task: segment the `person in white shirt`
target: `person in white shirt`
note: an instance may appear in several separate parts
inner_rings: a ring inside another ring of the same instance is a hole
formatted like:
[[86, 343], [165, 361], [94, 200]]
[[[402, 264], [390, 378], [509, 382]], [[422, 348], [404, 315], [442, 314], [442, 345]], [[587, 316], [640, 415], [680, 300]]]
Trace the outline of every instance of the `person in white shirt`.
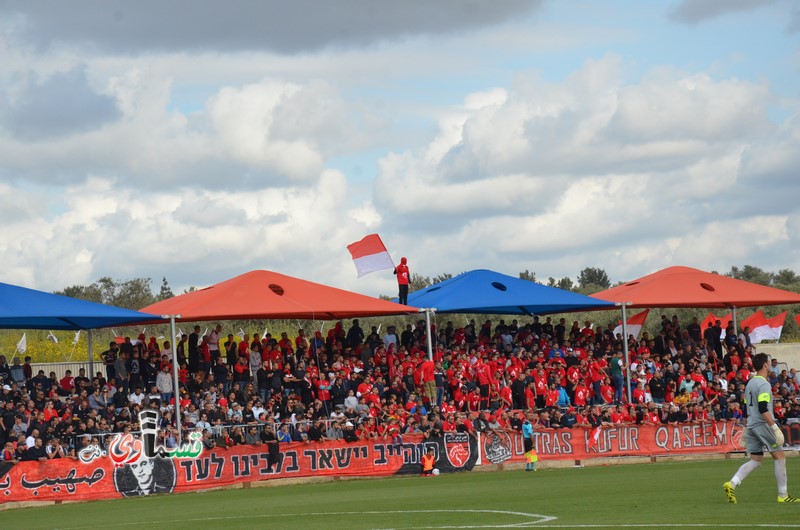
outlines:
[[146, 397], [141, 388], [137, 387], [133, 393], [129, 394], [128, 399], [129, 402], [135, 405], [141, 405], [145, 398]]

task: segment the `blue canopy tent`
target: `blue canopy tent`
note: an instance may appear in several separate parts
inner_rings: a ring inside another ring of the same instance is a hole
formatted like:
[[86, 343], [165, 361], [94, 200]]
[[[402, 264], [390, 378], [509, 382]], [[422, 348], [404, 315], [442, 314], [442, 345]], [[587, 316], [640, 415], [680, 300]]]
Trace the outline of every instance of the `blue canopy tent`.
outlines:
[[[493, 271], [481, 269], [467, 272], [410, 294], [407, 305], [420, 308], [426, 315], [426, 324], [430, 329], [430, 312], [442, 313], [531, 315], [613, 308], [614, 304], [579, 294], [539, 284]], [[427, 332], [429, 357], [432, 358], [431, 334]]]
[[409, 305], [420, 308], [430, 308], [439, 313], [503, 314], [516, 315], [531, 315], [613, 308], [615, 304], [568, 291], [540, 284], [488, 270], [479, 269], [463, 273], [450, 279], [409, 294]]
[[[0, 329], [91, 330], [97, 328], [134, 324], [140, 322], [160, 320], [160, 316], [72, 298], [8, 284], [0, 283]], [[89, 344], [89, 354], [90, 374], [92, 369], [92, 346], [90, 333]]]

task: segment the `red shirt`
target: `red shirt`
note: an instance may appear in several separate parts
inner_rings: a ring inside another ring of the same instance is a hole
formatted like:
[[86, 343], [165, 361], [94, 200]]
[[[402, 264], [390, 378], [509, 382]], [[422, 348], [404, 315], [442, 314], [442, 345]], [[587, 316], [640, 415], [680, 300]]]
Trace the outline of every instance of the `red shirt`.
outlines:
[[558, 401], [559, 393], [557, 389], [552, 390], [548, 390], [545, 397], [545, 405], [548, 407], [554, 406]]
[[61, 379], [59, 383], [62, 388], [67, 391], [72, 391], [74, 388], [74, 378], [71, 376], [66, 376]]
[[330, 401], [331, 397], [330, 391], [326, 388], [322, 387], [330, 387], [331, 382], [327, 381], [322, 381], [318, 380], [314, 382], [317, 389], [317, 398], [323, 401]]
[[435, 377], [434, 373], [435, 365], [433, 361], [429, 360], [422, 363], [421, 369], [422, 375], [422, 381], [427, 382], [434, 381]]
[[606, 403], [612, 403], [614, 394], [614, 389], [609, 385], [601, 385], [601, 396]]
[[579, 384], [574, 389], [574, 406], [585, 406], [587, 402], [588, 396], [588, 388], [584, 386]]
[[399, 285], [409, 285], [409, 267], [405, 264], [401, 263], [395, 268], [397, 279]]

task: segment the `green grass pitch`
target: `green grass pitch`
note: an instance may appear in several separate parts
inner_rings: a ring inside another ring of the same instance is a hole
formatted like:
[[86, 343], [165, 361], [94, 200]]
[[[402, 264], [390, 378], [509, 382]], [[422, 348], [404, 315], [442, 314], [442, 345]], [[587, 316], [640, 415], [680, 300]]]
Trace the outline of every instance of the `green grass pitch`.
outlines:
[[[721, 486], [744, 460], [740, 456], [728, 460], [556, 469], [544, 469], [531, 474], [520, 470], [461, 473], [430, 478], [404, 477], [342, 481], [180, 494], [9, 510], [0, 513], [2, 528], [17, 528], [266, 528], [381, 529], [398, 528], [594, 528], [617, 527], [644, 528], [711, 528], [800, 527], [800, 505], [777, 504], [772, 462], [765, 462], [737, 491], [739, 503], [732, 506], [725, 501]], [[800, 458], [788, 459], [789, 494], [800, 495]]]

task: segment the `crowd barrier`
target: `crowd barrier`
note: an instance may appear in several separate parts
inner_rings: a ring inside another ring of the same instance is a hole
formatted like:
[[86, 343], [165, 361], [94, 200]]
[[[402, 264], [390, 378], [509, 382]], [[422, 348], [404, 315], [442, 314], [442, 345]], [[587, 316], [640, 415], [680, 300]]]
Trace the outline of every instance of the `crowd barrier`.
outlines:
[[[198, 490], [277, 478], [320, 476], [379, 476], [419, 474], [421, 458], [430, 449], [434, 450], [437, 468], [443, 473], [470, 470], [475, 466], [519, 462], [524, 461], [522, 440], [519, 432], [489, 432], [474, 436], [466, 433], [446, 433], [441, 437], [425, 439], [420, 435], [403, 436], [403, 443], [393, 445], [392, 440], [373, 440], [354, 442], [280, 443], [277, 462], [271, 467], [267, 445], [212, 449], [188, 458], [129, 459], [131, 447], [120, 443], [107, 450], [98, 450], [93, 459], [60, 459], [43, 462], [21, 462], [10, 468], [0, 479], [0, 502], [92, 500]], [[535, 448], [541, 460], [577, 460], [613, 456], [646, 456], [737, 452], [742, 428], [734, 422], [663, 425], [619, 425], [596, 430], [585, 428], [539, 430], [535, 434]]]

